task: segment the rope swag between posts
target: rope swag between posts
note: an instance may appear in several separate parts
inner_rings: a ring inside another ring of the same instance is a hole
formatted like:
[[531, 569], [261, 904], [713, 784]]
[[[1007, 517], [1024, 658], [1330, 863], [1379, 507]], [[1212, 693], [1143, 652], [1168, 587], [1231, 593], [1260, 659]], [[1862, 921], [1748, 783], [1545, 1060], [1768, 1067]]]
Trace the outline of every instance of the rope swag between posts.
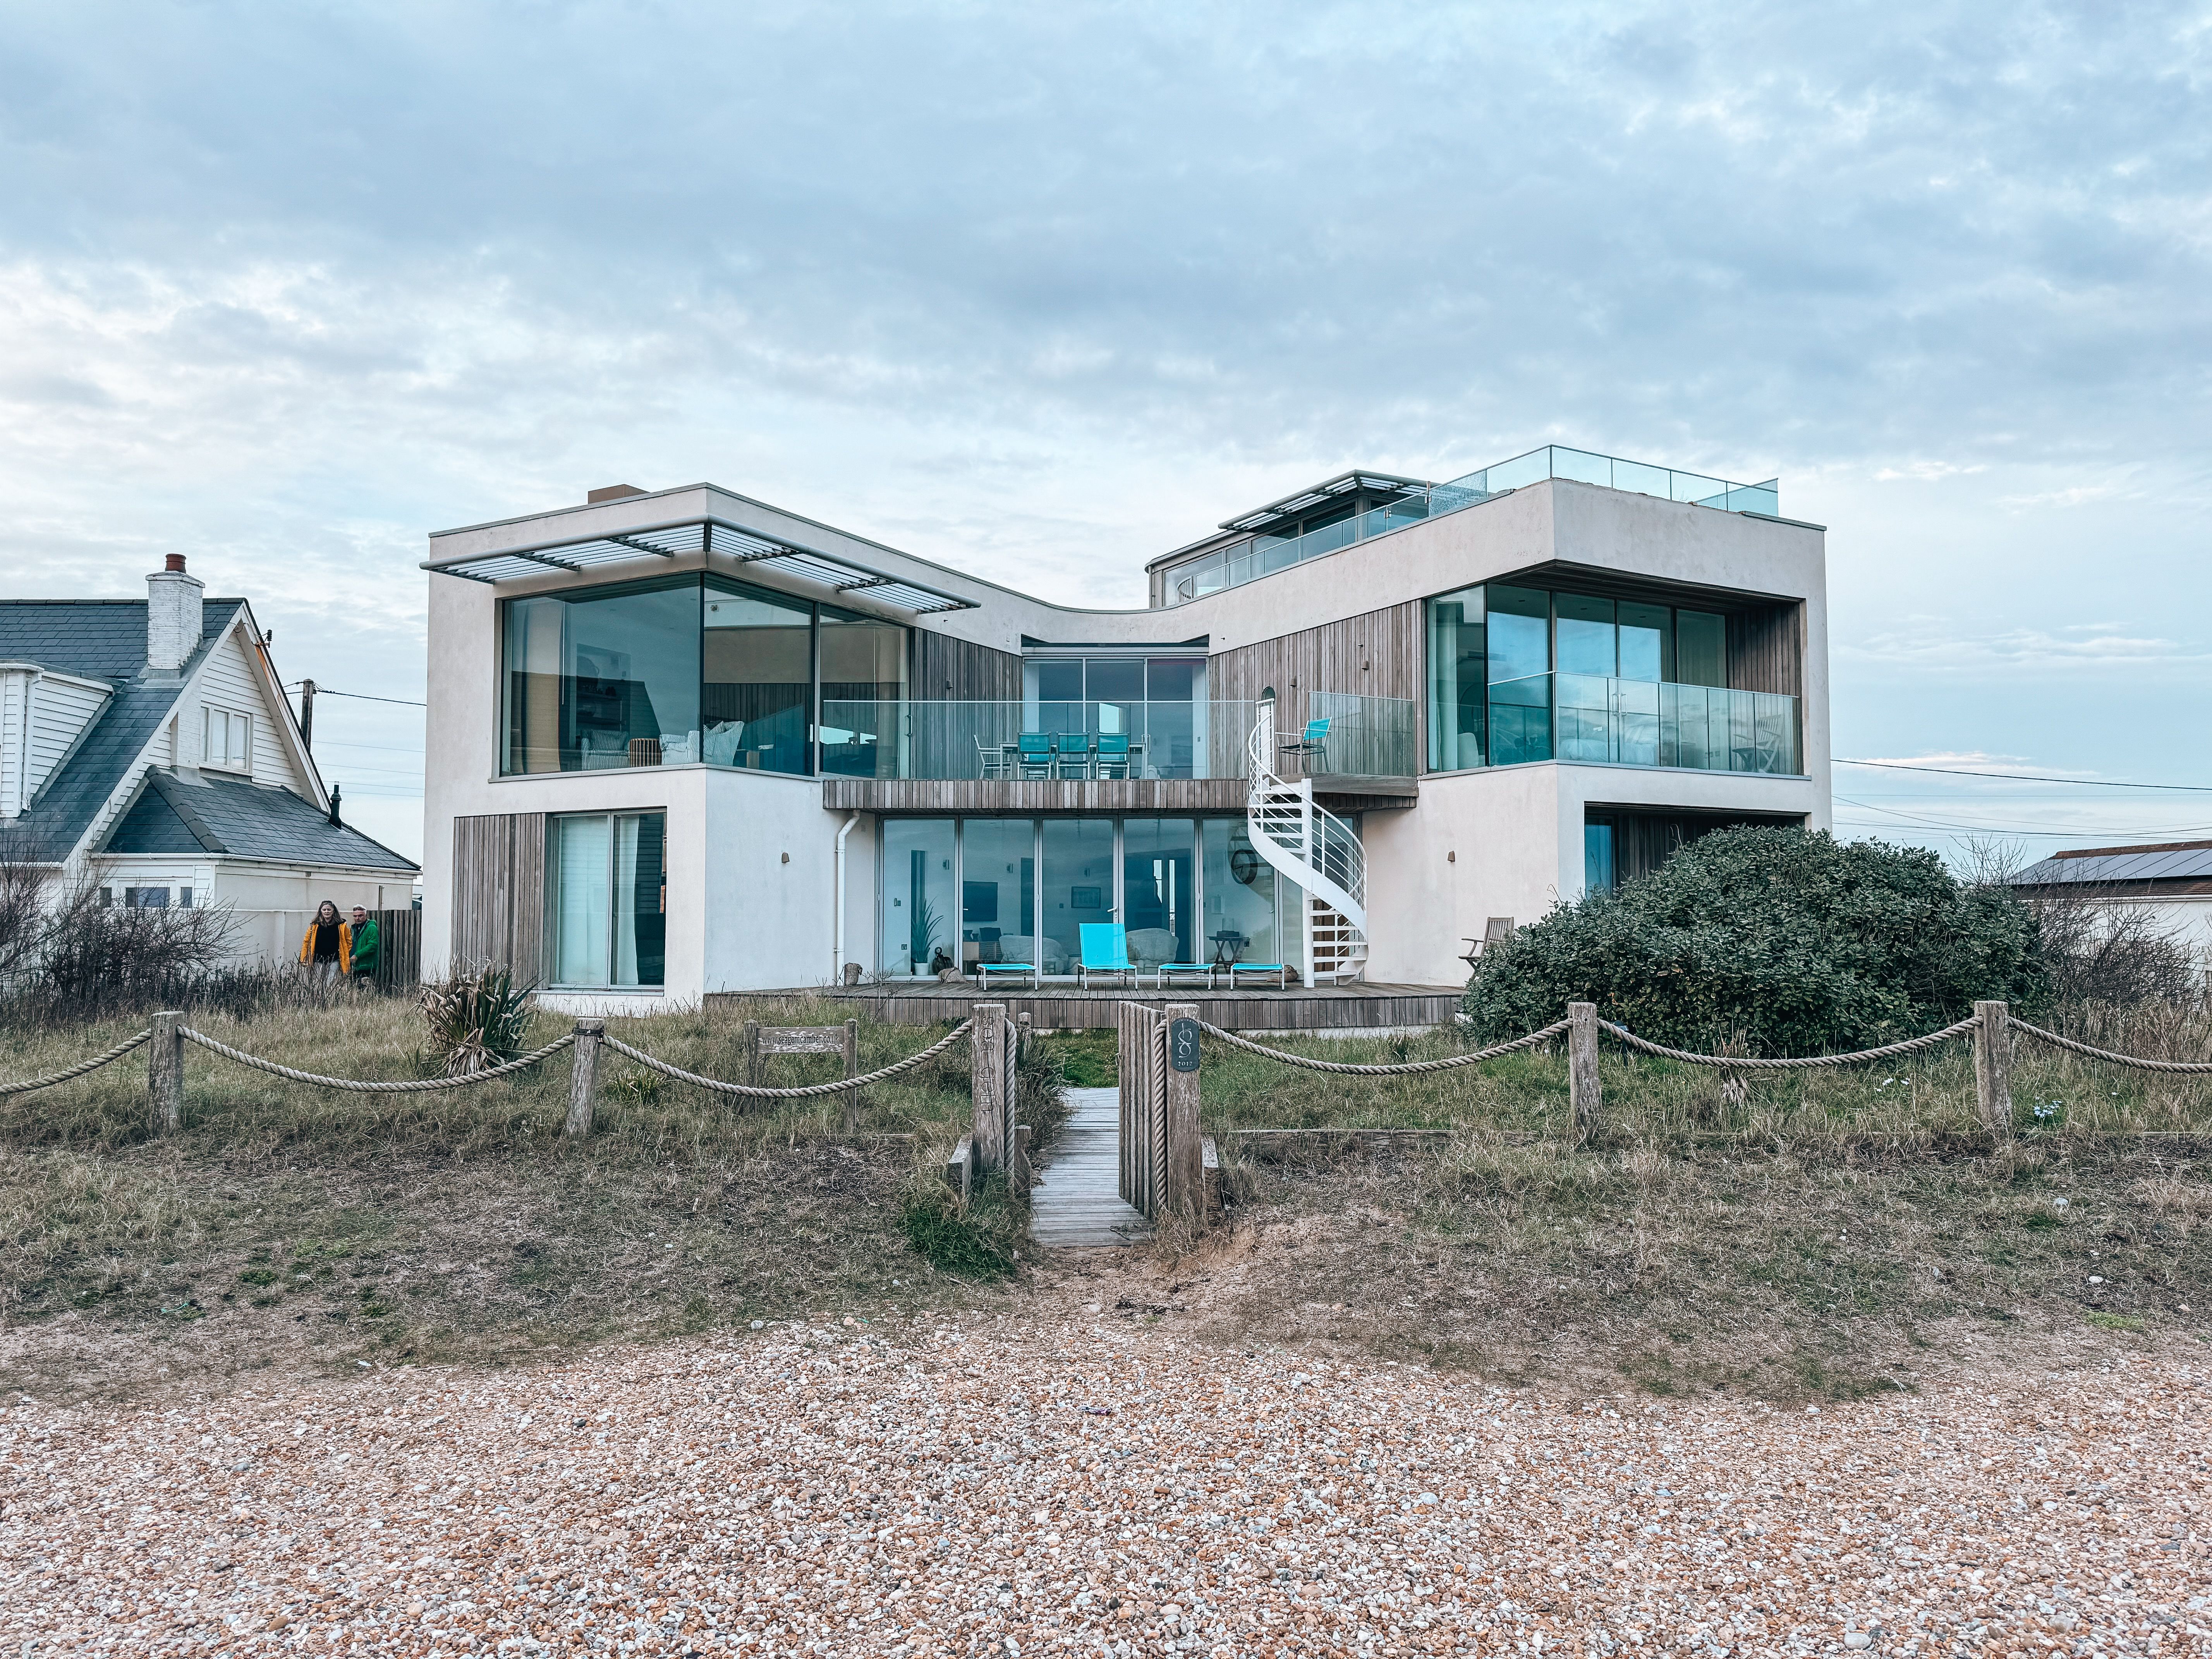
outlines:
[[1867, 1050], [1843, 1054], [1790, 1058], [1756, 1058], [1714, 1056], [1673, 1048], [1650, 1042], [1612, 1022], [1600, 1019], [1598, 1026], [1633, 1048], [1652, 1054], [1687, 1063], [1729, 1070], [1786, 1070], [1839, 1066], [1898, 1056], [1926, 1049], [1975, 1030], [1981, 1023], [1978, 1016], [1963, 1020], [1936, 1032]]
[[928, 1048], [877, 1072], [864, 1076], [811, 1085], [781, 1088], [759, 1087], [723, 1081], [688, 1072], [649, 1055], [608, 1034], [599, 1039], [606, 1047], [672, 1079], [718, 1092], [753, 1098], [788, 1099], [823, 1096], [851, 1091], [899, 1075], [931, 1059], [972, 1029], [973, 1018], [961, 1022], [938, 1042]]
[[2212, 1075], [2212, 1062], [2185, 1062], [2160, 1060], [2128, 1055], [2088, 1045], [2014, 1018], [2008, 1023], [2015, 1029], [2058, 1048], [2093, 1058], [2150, 1072], [2183, 1075]]
[[530, 1054], [495, 1066], [449, 1078], [386, 1082], [338, 1079], [301, 1071], [234, 1048], [191, 1028], [182, 1027], [179, 1036], [235, 1062], [297, 1082], [359, 1093], [405, 1093], [433, 1091], [471, 1085], [532, 1066], [576, 1042], [574, 1032], [568, 1033]]
[[1354, 1064], [1319, 1060], [1268, 1048], [1203, 1020], [1197, 1022], [1205, 1031], [1238, 1048], [1287, 1063], [1325, 1073], [1367, 1076], [1407, 1075], [1430, 1073], [1469, 1065], [1537, 1046], [1568, 1031], [1572, 1021], [1563, 1019], [1537, 1031], [1499, 1045], [1463, 1054], [1431, 1060], [1395, 1064]]
[[15, 1082], [0, 1083], [0, 1097], [40, 1090], [82, 1076], [118, 1058], [147, 1042], [153, 1034], [149, 1026], [99, 1054], [71, 1067], [40, 1079]]

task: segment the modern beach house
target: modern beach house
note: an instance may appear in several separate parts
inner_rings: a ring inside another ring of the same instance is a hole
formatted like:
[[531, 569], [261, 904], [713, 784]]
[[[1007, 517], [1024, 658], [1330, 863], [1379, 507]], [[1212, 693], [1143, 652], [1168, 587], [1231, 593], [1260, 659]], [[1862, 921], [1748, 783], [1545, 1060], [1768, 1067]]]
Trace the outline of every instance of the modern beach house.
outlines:
[[[592, 490], [586, 504], [432, 535], [424, 963], [509, 963], [558, 1008], [627, 1011], [733, 993], [836, 985], [894, 1003], [940, 995], [1063, 996], [1083, 971], [1086, 938], [1127, 946], [1121, 986], [1235, 985], [1280, 1002], [1370, 1000], [1338, 1024], [1405, 1024], [1411, 1000], [1444, 1009], [1482, 940], [1593, 888], [1632, 878], [1711, 827], [1744, 823], [1830, 825], [1824, 530], [1780, 516], [1775, 483], [1748, 485], [1551, 446], [1449, 483], [1354, 470], [1237, 516], [1149, 564], [1149, 605], [1111, 612], [1055, 605], [714, 485]], [[1280, 1007], [1257, 1023], [1304, 1023]]]

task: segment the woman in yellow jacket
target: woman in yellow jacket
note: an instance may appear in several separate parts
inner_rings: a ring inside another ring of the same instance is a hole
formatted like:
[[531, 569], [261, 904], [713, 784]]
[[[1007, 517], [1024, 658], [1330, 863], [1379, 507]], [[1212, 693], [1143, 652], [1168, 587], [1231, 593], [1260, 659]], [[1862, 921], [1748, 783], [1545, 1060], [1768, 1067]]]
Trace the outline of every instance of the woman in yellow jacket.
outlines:
[[331, 901], [324, 900], [303, 936], [299, 959], [317, 980], [327, 981], [349, 974], [351, 964], [351, 931]]

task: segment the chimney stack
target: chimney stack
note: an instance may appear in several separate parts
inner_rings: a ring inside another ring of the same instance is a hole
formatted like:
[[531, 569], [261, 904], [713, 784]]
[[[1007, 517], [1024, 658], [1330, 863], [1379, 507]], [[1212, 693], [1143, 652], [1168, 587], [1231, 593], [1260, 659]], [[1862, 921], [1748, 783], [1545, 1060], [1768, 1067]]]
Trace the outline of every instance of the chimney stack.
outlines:
[[147, 670], [149, 674], [174, 676], [198, 648], [201, 641], [203, 583], [186, 574], [185, 555], [173, 553], [166, 556], [164, 570], [148, 575]]

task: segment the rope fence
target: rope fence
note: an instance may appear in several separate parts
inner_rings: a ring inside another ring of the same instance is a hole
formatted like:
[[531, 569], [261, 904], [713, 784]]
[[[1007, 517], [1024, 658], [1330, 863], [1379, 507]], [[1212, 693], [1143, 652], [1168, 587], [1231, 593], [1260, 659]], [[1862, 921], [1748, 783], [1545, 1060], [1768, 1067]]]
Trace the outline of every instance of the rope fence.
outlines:
[[181, 1027], [179, 1036], [234, 1061], [298, 1083], [356, 1093], [392, 1094], [428, 1092], [474, 1085], [531, 1067], [578, 1042], [574, 1030], [529, 1054], [496, 1066], [445, 1078], [390, 1081], [375, 1081], [333, 1078], [295, 1068], [237, 1049], [192, 1028]]
[[971, 1030], [973, 1018], [963, 1021], [928, 1048], [880, 1070], [862, 1076], [810, 1085], [778, 1088], [748, 1085], [712, 1079], [679, 1068], [648, 1054], [609, 1035], [599, 1038], [606, 1047], [670, 1079], [720, 1093], [759, 1099], [793, 1099], [819, 1097], [856, 1090], [899, 1075], [929, 1060]]
[[2212, 1062], [2168, 1061], [2130, 1055], [2097, 1048], [2019, 1020], [2011, 1020], [2012, 1027], [2050, 1045], [2091, 1058], [2145, 1071], [2172, 1075], [2212, 1075]]
[[1843, 1066], [1899, 1056], [1928, 1049], [1977, 1030], [1983, 1021], [1978, 1014], [1934, 1033], [1869, 1049], [1837, 1054], [1778, 1058], [1759, 1058], [1709, 1055], [1667, 1047], [1638, 1036], [1624, 1026], [1601, 1019], [1596, 1022], [1601, 1029], [1630, 1047], [1644, 1053], [1690, 1064], [1731, 1071], [1744, 1070], [1782, 1071]]
[[0, 1082], [0, 1097], [28, 1092], [56, 1085], [84, 1075], [118, 1059], [144, 1043], [153, 1036], [153, 1029], [149, 1026], [94, 1057], [69, 1068], [42, 1078], [16, 1082]]
[[1360, 1064], [1331, 1061], [1266, 1047], [1204, 1020], [1197, 1022], [1206, 1032], [1235, 1047], [1283, 1062], [1329, 1073], [1364, 1076], [1416, 1075], [1471, 1065], [1542, 1045], [1570, 1030], [1571, 1019], [1564, 1019], [1519, 1038], [1478, 1051], [1430, 1060], [1390, 1064]]

